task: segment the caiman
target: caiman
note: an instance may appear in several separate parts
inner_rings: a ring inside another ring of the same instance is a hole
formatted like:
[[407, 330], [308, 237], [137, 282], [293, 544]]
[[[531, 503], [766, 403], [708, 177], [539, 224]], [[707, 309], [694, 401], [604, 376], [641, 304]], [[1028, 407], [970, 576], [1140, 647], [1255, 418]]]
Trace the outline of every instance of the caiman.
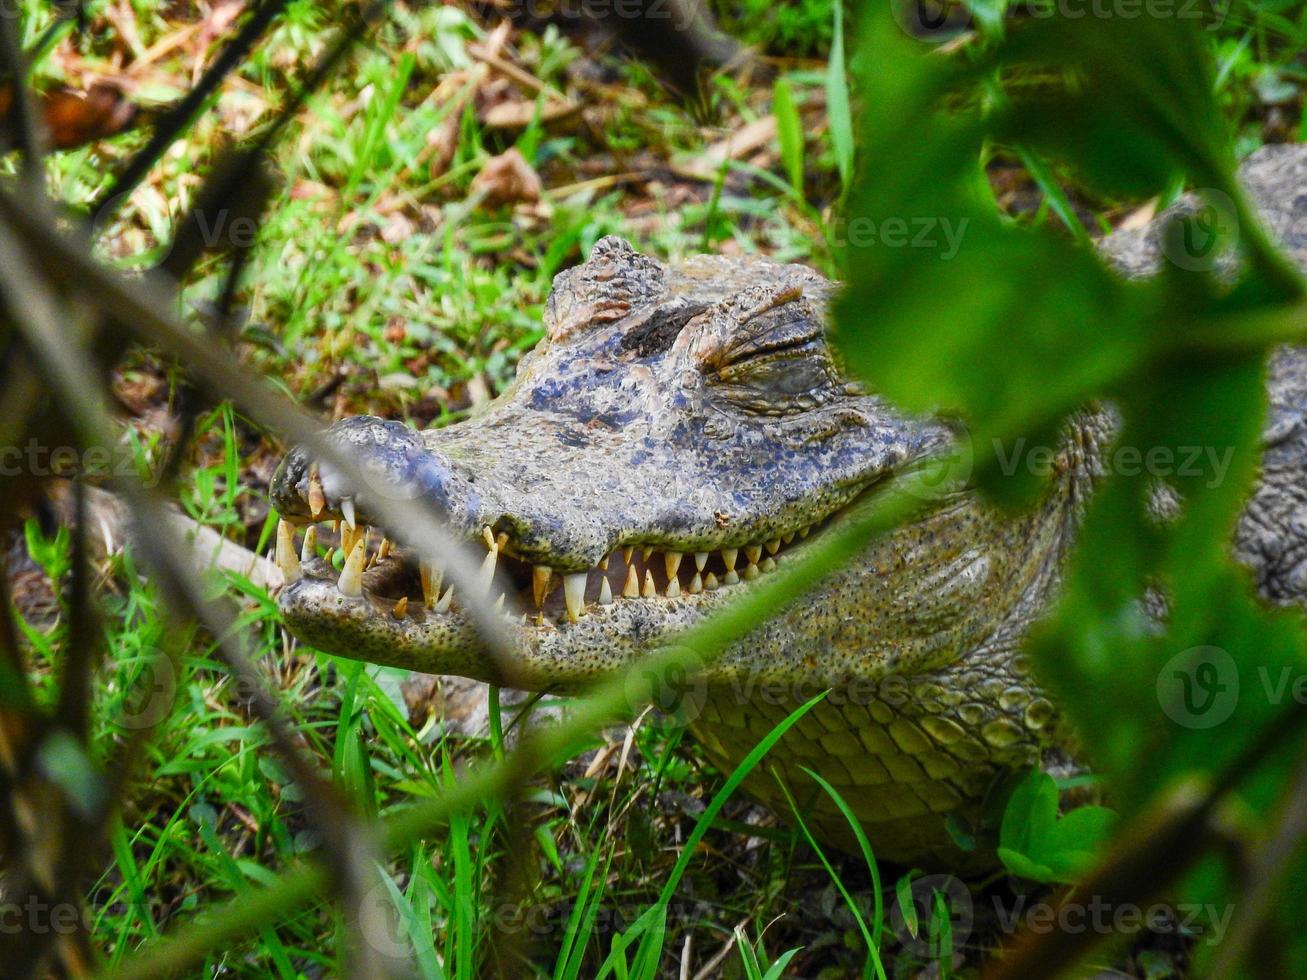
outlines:
[[[957, 431], [947, 420], [909, 417], [846, 378], [826, 337], [826, 315], [835, 286], [807, 268], [756, 259], [698, 256], [669, 267], [612, 236], [599, 241], [584, 264], [558, 274], [546, 305], [543, 337], [499, 399], [470, 420], [424, 432], [374, 417], [347, 417], [329, 430], [338, 443], [436, 505], [454, 534], [482, 547], [484, 581], [511, 582], [506, 619], [515, 684], [533, 690], [576, 690], [699, 620], [817, 540], [861, 498], [952, 445]], [[709, 665], [691, 728], [713, 762], [728, 771], [798, 704], [827, 687], [832, 692], [773, 748], [769, 760], [791, 786], [814, 788], [801, 766], [823, 773], [857, 813], [879, 858], [930, 866], [975, 866], [952, 842], [946, 818], [974, 819], [995, 778], [1022, 766], [1063, 764], [1069, 737], [1054, 705], [1032, 679], [1019, 648], [1031, 622], [1047, 607], [1113, 428], [1109, 411], [1078, 415], [1058, 453], [1052, 490], [1028, 513], [1001, 512], [966, 487], [867, 547], [861, 557], [764, 622]], [[310, 547], [284, 561], [291, 573], [278, 602], [288, 630], [312, 646], [338, 655], [422, 671], [492, 681], [498, 676], [452, 586], [442, 591], [439, 568], [414, 562], [401, 546], [403, 533], [367, 537], [370, 489], [349, 487], [298, 448], [283, 461], [270, 488], [287, 552], [292, 526], [343, 518], [347, 561], [339, 574]], [[1234, 546], [1269, 602], [1301, 603], [1307, 595], [1307, 351], [1284, 348], [1272, 358], [1263, 475], [1240, 524]], [[1272, 148], [1245, 165], [1244, 178], [1272, 228], [1289, 229], [1285, 244], [1307, 266], [1307, 237], [1292, 228], [1307, 212], [1307, 154]], [[1142, 274], [1158, 260], [1156, 228], [1110, 238], [1105, 251], [1130, 274]], [[813, 789], [804, 816], [819, 837], [848, 845], [849, 826], [826, 795]], [[769, 775], [745, 784], [783, 815], [789, 809]]]

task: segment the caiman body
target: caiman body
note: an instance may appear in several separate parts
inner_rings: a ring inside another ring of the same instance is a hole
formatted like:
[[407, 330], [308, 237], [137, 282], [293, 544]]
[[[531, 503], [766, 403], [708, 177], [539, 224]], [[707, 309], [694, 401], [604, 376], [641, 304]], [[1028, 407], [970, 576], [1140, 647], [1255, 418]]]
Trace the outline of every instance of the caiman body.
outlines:
[[[844, 379], [825, 340], [830, 284], [802, 266], [702, 256], [669, 268], [612, 238], [601, 241], [585, 264], [558, 276], [547, 307], [545, 340], [523, 360], [515, 382], [479, 417], [419, 434], [398, 423], [362, 417], [337, 422], [332, 435], [386, 479], [351, 488], [296, 449], [273, 480], [273, 504], [293, 524], [342, 516], [369, 524], [369, 494], [396, 492], [434, 502], [456, 535], [481, 544], [488, 591], [504, 585], [513, 684], [537, 690], [577, 690], [703, 617], [812, 544], [856, 502], [912, 468], [949, 452], [956, 433], [942, 420], [909, 418]], [[1112, 430], [1110, 413], [1086, 411], [1070, 422], [1043, 502], [1021, 515], [1000, 512], [964, 487], [883, 538], [708, 664], [692, 706], [691, 729], [717, 764], [729, 770], [793, 708], [822, 689], [832, 692], [774, 747], [769, 760], [806, 803], [805, 818], [819, 835], [842, 844], [852, 839], [844, 819], [801, 769], [812, 768], [834, 783], [862, 821], [879, 858], [962, 867], [990, 859], [958, 852], [946, 827], [947, 817], [974, 818], [994, 778], [1019, 766], [1063, 761], [1070, 738], [1018, 652], [1023, 635], [1050, 599]], [[299, 638], [331, 653], [428, 672], [502, 680], [455, 594], [441, 594], [437, 569], [418, 570], [399, 547], [363, 572], [347, 563], [344, 586], [330, 564], [309, 555], [279, 598], [286, 624]], [[1268, 599], [1294, 603], [1307, 593], [1307, 355], [1287, 348], [1274, 359], [1265, 475], [1239, 529], [1236, 546]], [[1249, 184], [1266, 209], [1296, 209], [1307, 175], [1301, 154], [1267, 153], [1252, 164]], [[1150, 237], [1123, 238], [1118, 260], [1140, 272], [1153, 258]], [[745, 784], [784, 814], [788, 809], [770, 775]]]

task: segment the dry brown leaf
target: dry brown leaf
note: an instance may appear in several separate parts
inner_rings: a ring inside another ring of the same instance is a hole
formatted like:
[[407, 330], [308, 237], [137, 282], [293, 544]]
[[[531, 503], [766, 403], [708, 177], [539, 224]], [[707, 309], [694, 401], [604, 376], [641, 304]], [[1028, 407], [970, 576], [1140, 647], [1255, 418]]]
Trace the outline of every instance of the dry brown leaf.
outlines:
[[[71, 149], [121, 132], [133, 124], [138, 110], [116, 86], [97, 82], [88, 92], [80, 93], [65, 89], [55, 89], [36, 95], [36, 106], [44, 120], [51, 146], [55, 149]], [[0, 128], [7, 123], [13, 100], [12, 86], [0, 87]]]
[[517, 149], [513, 147], [488, 161], [473, 181], [471, 187], [472, 193], [481, 195], [482, 201], [490, 206], [539, 201], [543, 187], [540, 178]]
[[205, 55], [211, 43], [229, 29], [233, 25], [245, 8], [245, 0], [221, 0], [212, 6], [208, 14], [202, 22], [198, 40], [196, 56], [192, 70], [192, 85], [196, 84], [203, 73], [205, 65]]
[[[526, 128], [535, 116], [536, 106], [534, 102], [514, 99], [499, 102], [484, 109], [480, 114], [480, 119], [485, 127], [492, 130], [515, 131]], [[573, 115], [580, 111], [581, 103], [569, 100], [563, 101], [551, 100], [545, 102], [541, 108], [540, 113], [542, 123], [548, 124]]]
[[1137, 230], [1146, 227], [1156, 215], [1159, 199], [1154, 197], [1132, 212], [1123, 219], [1118, 226], [1118, 230]]
[[672, 168], [677, 175], [690, 179], [712, 182], [716, 180], [722, 166], [727, 160], [741, 160], [764, 147], [777, 138], [777, 119], [769, 114], [745, 125], [720, 141], [691, 156], [686, 156], [673, 161]]

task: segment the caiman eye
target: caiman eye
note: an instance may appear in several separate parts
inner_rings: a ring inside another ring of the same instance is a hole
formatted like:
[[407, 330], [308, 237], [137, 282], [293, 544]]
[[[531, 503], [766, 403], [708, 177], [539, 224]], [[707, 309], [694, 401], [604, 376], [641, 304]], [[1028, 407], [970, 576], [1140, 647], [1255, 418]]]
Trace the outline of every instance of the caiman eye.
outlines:
[[746, 408], [771, 414], [808, 407], [825, 401], [836, 392], [837, 375], [826, 344], [821, 314], [804, 298], [798, 286], [778, 288], [764, 287], [752, 290], [715, 308], [698, 348], [698, 361], [706, 381], [722, 396]]

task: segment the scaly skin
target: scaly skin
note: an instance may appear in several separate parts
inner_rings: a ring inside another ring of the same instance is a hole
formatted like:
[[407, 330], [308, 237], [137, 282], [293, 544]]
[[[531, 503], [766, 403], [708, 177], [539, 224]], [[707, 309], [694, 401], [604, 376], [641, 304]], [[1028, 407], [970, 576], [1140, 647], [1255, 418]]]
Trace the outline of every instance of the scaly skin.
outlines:
[[[547, 334], [503, 396], [476, 419], [424, 434], [367, 416], [338, 422], [333, 436], [385, 476], [366, 488], [350, 487], [296, 449], [272, 481], [273, 504], [292, 523], [312, 521], [311, 497], [322, 491], [318, 520], [338, 516], [348, 497], [360, 524], [369, 523], [369, 495], [385, 490], [434, 501], [456, 533], [495, 549], [521, 609], [534, 609], [531, 568], [545, 569], [543, 610], [509, 625], [513, 684], [533, 690], [571, 690], [626, 664], [668, 634], [692, 625], [769, 570], [767, 541], [782, 561], [802, 551], [850, 502], [947, 447], [952, 433], [942, 421], [907, 418], [844, 380], [826, 346], [823, 324], [831, 285], [803, 267], [700, 256], [672, 269], [606, 238], [583, 266], [558, 276], [546, 315]], [[1040, 505], [1020, 516], [1002, 514], [962, 489], [920, 519], [872, 543], [858, 559], [764, 623], [707, 667], [691, 728], [716, 764], [729, 770], [794, 706], [826, 687], [833, 692], [776, 746], [769, 760], [806, 799], [805, 818], [821, 837], [848, 845], [849, 828], [799, 767], [816, 768], [842, 792], [883, 859], [958, 868], [984, 866], [993, 855], [959, 853], [944, 826], [949, 815], [973, 819], [994, 777], [1021, 765], [1064, 763], [1068, 739], [1054, 707], [1028, 676], [1018, 646], [1049, 599], [1111, 425], [1108, 412], [1086, 412], [1073, 421], [1058, 457], [1052, 489]], [[312, 558], [279, 598], [286, 624], [303, 641], [340, 655], [429, 672], [500, 679], [457, 603], [441, 612], [400, 552], [364, 573], [362, 595], [343, 595], [331, 566]], [[1268, 598], [1301, 602], [1307, 582], [1307, 355], [1284, 350], [1274, 365], [1266, 474], [1235, 542]], [[1266, 163], [1265, 202], [1292, 201], [1307, 182], [1300, 157]], [[745, 784], [782, 814], [788, 810], [769, 775]], [[584, 585], [584, 609], [568, 609], [558, 585], [568, 575]], [[1122, 265], [1147, 266], [1148, 239], [1123, 243]], [[629, 546], [639, 596], [625, 597]], [[666, 554], [683, 555], [670, 596]]]

